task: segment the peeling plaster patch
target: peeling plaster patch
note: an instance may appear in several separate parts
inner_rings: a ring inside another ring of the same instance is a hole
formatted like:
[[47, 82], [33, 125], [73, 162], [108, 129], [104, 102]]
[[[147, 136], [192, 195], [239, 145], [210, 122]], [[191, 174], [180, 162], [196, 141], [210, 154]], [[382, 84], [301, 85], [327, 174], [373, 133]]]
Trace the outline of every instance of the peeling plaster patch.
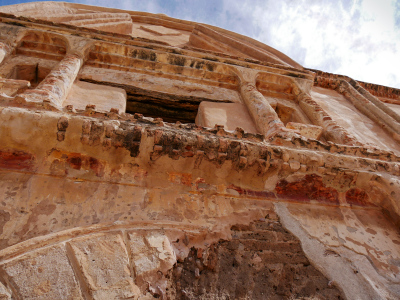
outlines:
[[357, 231], [357, 229], [352, 227], [347, 226], [347, 230], [350, 232], [352, 232], [352, 233]]
[[0, 150], [0, 168], [16, 170], [21, 170], [32, 171], [34, 167], [34, 161], [35, 159], [33, 155], [24, 151], [8, 149], [9, 150]]
[[315, 200], [319, 202], [335, 204], [339, 204], [338, 196], [338, 192], [334, 189], [326, 186], [322, 181], [322, 177], [314, 174], [309, 174], [311, 175], [306, 175], [303, 179], [298, 181], [289, 183], [288, 181], [284, 179], [278, 182], [276, 186], [276, 190], [278, 198], [285, 199], [285, 198], [304, 202], [308, 202], [311, 200]]
[[192, 182], [192, 175], [190, 174], [182, 173], [170, 172], [168, 173], [169, 179], [169, 181], [174, 183], [181, 184], [188, 186], [191, 186]]
[[228, 187], [228, 189], [236, 191], [239, 195], [245, 195], [250, 197], [265, 198], [271, 198], [275, 199], [276, 197], [274, 193], [273, 192], [265, 191], [257, 191], [248, 189], [244, 189], [239, 187], [232, 184]]
[[374, 206], [370, 201], [368, 194], [363, 190], [359, 188], [356, 187], [351, 189], [346, 192], [346, 200], [348, 204], [360, 206], [365, 206], [370, 205]]
[[332, 228], [336, 233], [337, 234], [337, 238], [341, 244], [345, 244], [346, 242], [346, 240], [342, 239], [339, 234], [339, 232], [336, 226], [333, 225]]
[[278, 175], [276, 174], [274, 175], [269, 177], [268, 180], [265, 181], [264, 189], [269, 191], [273, 191], [274, 190], [277, 183], [279, 179]]
[[[357, 271], [357, 273], [346, 257], [334, 255], [325, 255], [329, 249], [323, 244], [316, 239], [311, 237], [302, 227], [300, 223], [292, 216], [288, 209], [286, 204], [279, 202], [281, 203], [275, 203], [276, 212], [281, 220], [282, 225], [299, 239], [301, 243], [304, 252], [311, 263], [329, 279], [335, 282], [339, 288], [343, 291], [347, 299], [361, 299], [365, 300], [382, 299], [378, 291], [373, 290], [379, 288], [374, 286], [371, 287], [369, 282]], [[354, 260], [363, 258], [363, 256], [351, 252], [352, 257]], [[359, 298], [353, 298], [355, 294]]]
[[52, 160], [51, 167], [52, 174], [57, 175], [67, 175], [69, 170], [85, 171], [92, 170], [97, 177], [104, 177], [105, 162], [99, 160], [93, 157], [89, 156], [79, 153], [71, 153], [57, 150], [53, 150], [47, 159]]

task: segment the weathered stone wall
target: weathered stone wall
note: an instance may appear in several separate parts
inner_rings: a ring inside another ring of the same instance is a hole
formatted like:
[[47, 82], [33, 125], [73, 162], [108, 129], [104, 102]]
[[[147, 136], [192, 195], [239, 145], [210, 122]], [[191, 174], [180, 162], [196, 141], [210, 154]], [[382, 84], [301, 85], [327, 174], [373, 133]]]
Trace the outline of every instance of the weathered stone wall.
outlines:
[[[1, 191], [4, 196], [2, 214], [2, 245], [5, 258], [19, 255], [48, 243], [86, 234], [92, 231], [91, 226], [99, 229], [117, 225], [127, 229], [145, 224], [162, 224], [161, 227], [196, 226], [209, 233], [202, 237], [186, 240], [186, 247], [205, 247], [222, 238], [229, 239], [229, 228], [235, 224], [244, 224], [275, 213], [274, 202], [302, 202], [299, 207], [289, 205], [289, 214], [303, 230], [303, 236], [313, 237], [324, 249], [312, 259], [316, 268], [324, 265], [326, 251], [334, 251], [339, 258], [345, 257], [354, 264], [350, 272], [358, 271], [358, 289], [347, 287], [345, 294], [350, 295], [363, 289], [369, 292], [363, 294], [372, 299], [377, 296], [365, 287], [364, 276], [374, 276], [380, 294], [394, 284], [398, 273], [399, 240], [398, 230], [381, 211], [381, 207], [395, 214], [396, 202], [389, 202], [390, 197], [395, 201], [399, 182], [379, 164], [362, 165], [375, 160], [367, 157], [375, 153], [358, 154], [366, 157], [344, 155], [336, 162], [336, 155], [328, 151], [303, 150], [273, 145], [259, 147], [256, 142], [258, 137], [249, 135], [240, 139], [221, 129], [199, 131], [194, 135], [183, 125], [163, 125], [149, 119], [134, 119], [127, 121], [110, 120], [99, 122], [96, 118], [50, 112], [33, 112], [20, 108], [3, 108], [1, 112], [2, 140], [9, 146], [1, 151]], [[329, 265], [322, 267], [329, 279], [344, 284], [341, 274], [328, 272], [333, 268]], [[369, 171], [371, 167], [379, 168], [380, 176]], [[342, 261], [336, 263], [342, 270], [347, 264]], [[369, 261], [358, 262], [363, 257], [368, 257]], [[393, 162], [386, 163], [389, 169]], [[346, 170], [345, 165], [354, 167]]]
[[231, 228], [232, 240], [228, 241], [221, 240], [211, 245], [204, 250], [192, 248], [188, 257], [176, 264], [170, 274], [170, 286], [167, 290], [167, 295], [172, 299], [297, 299], [301, 298], [324, 299], [343, 299], [342, 293], [337, 289], [334, 282], [328, 280], [316, 269], [312, 266], [303, 252], [299, 240], [283, 228], [276, 216], [269, 215], [249, 225], [235, 225]]
[[[305, 69], [276, 50], [245, 37], [218, 28], [146, 13], [130, 12], [71, 4], [35, 3], [0, 9], [24, 18], [0, 13], [0, 299], [277, 299], [307, 298], [330, 299], [399, 299], [400, 251], [400, 159], [399, 155], [400, 117], [397, 113], [395, 90], [357, 82], [347, 77]], [[41, 18], [38, 7], [48, 7], [49, 15], [41, 20], [26, 17]]]

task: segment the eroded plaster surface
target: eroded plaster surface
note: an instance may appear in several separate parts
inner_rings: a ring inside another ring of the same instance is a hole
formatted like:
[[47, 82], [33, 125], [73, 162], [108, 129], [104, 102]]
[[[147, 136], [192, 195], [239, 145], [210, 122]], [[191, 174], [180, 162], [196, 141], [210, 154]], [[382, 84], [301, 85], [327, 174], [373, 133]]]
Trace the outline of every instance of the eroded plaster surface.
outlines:
[[[143, 299], [288, 299], [297, 298], [350, 299], [398, 299], [400, 269], [400, 159], [399, 155], [400, 119], [396, 105], [400, 97], [399, 90], [356, 81], [347, 77], [304, 68], [278, 51], [249, 38], [211, 26], [157, 15], [66, 3], [42, 2], [0, 8], [21, 17], [0, 13], [0, 196], [0, 299]], [[45, 17], [40, 10], [47, 9]]]
[[363, 143], [389, 150], [399, 152], [400, 150], [398, 144], [391, 139], [380, 127], [367, 117], [356, 109], [354, 107], [350, 102], [341, 95], [335, 91], [325, 89], [318, 87], [314, 87], [311, 93], [314, 100], [330, 114], [335, 121], [348, 130], [359, 139]]

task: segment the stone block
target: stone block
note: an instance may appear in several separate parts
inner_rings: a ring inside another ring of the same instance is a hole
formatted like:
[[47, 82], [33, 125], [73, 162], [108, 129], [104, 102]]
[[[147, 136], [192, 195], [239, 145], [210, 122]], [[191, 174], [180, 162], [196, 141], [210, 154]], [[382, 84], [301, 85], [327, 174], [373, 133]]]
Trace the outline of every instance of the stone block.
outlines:
[[251, 239], [255, 239], [272, 241], [276, 241], [276, 233], [271, 231], [257, 231], [249, 232], [237, 231], [239, 232], [234, 232], [234, 234], [232, 236], [233, 239], [244, 239], [246, 240]]
[[73, 240], [69, 245], [77, 266], [89, 289], [89, 294], [95, 299], [137, 299], [140, 292], [138, 288], [135, 284], [131, 275], [129, 261], [128, 253], [121, 234], [113, 233], [96, 235]]
[[218, 103], [203, 101], [199, 106], [198, 113], [196, 119], [196, 124], [200, 126], [208, 127], [212, 128], [216, 125], [223, 125], [226, 130], [233, 131], [238, 127], [243, 128], [245, 132], [254, 133], [258, 133], [256, 126], [247, 109], [245, 105], [240, 103]]
[[241, 242], [245, 247], [245, 248], [257, 251], [270, 250], [268, 251], [291, 253], [300, 253], [302, 250], [300, 245], [299, 242], [271, 242], [271, 241], [244, 239], [245, 240], [241, 240]]
[[119, 88], [89, 83], [87, 82], [79, 81], [74, 83], [66, 99], [63, 104], [64, 108], [68, 105], [72, 105], [76, 109], [84, 110], [87, 105], [95, 105], [96, 111], [105, 112], [109, 112], [111, 108], [116, 108], [121, 112], [125, 112], [126, 108], [126, 100], [127, 98], [125, 90]]
[[134, 24], [130, 21], [120, 21], [116, 20], [115, 22], [110, 22], [94, 24], [85, 24], [84, 27], [87, 27], [92, 28], [98, 30], [116, 33], [122, 34], [126, 34], [127, 35], [132, 33], [133, 25]]
[[4, 271], [10, 279], [18, 288], [18, 292], [21, 299], [46, 299], [50, 300], [57, 299], [84, 299], [67, 256], [64, 246], [59, 245], [39, 250], [23, 256], [18, 259], [4, 265]]
[[0, 95], [4, 94], [11, 97], [16, 95], [18, 93], [30, 87], [30, 82], [26, 80], [5, 79], [1, 78], [0, 79]]
[[263, 253], [259, 253], [259, 256], [266, 262], [275, 264], [276, 263], [298, 264], [310, 265], [308, 260], [305, 256], [304, 254], [286, 252], [266, 251], [261, 252]]
[[300, 132], [300, 134], [308, 138], [316, 139], [317, 140], [321, 137], [323, 132], [323, 128], [320, 126], [293, 122], [289, 122], [286, 124], [286, 128], [295, 130]]
[[182, 34], [180, 32], [163, 26], [151, 25], [147, 25], [145, 26], [140, 26], [140, 29], [151, 33], [156, 35], [165, 36], [178, 36]]
[[129, 238], [129, 245], [131, 253], [132, 261], [135, 271], [136, 276], [144, 276], [153, 274], [159, 271], [165, 274], [176, 262], [176, 256], [168, 239], [165, 235], [159, 232], [154, 232], [142, 234], [134, 232], [128, 234]]

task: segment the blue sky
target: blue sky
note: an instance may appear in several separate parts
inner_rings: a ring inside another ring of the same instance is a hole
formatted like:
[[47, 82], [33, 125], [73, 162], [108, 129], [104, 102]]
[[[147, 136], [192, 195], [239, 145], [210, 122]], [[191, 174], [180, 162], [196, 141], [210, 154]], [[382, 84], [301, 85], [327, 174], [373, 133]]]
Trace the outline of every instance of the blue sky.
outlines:
[[[145, 11], [155, 13], [163, 13], [172, 17], [200, 22], [214, 25], [252, 37], [283, 52], [304, 66], [329, 72], [347, 75], [355, 79], [395, 87], [400, 88], [400, 0], [267, 0], [139, 0], [122, 0], [118, 1], [102, 0], [80, 0], [78, 1], [65, 1], [92, 5], [113, 7], [129, 10]], [[12, 0], [0, 0], [1, 6], [32, 1]]]

